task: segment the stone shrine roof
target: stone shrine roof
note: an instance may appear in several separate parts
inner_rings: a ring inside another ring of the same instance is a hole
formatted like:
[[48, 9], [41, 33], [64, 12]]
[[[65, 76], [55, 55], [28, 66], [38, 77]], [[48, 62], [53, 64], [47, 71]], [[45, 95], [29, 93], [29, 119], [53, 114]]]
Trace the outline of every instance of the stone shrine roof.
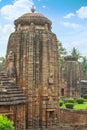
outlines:
[[28, 25], [32, 23], [33, 23], [37, 25], [42, 25], [49, 24], [47, 25], [51, 26], [52, 22], [47, 18], [41, 14], [40, 13], [36, 13], [32, 12], [33, 13], [27, 13], [23, 15], [14, 21], [14, 24], [17, 25], [19, 24], [24, 25]]
[[28, 99], [27, 98], [23, 93], [21, 89], [22, 88], [20, 88], [13, 83], [11, 79], [9, 79], [7, 75], [3, 73], [0, 73], [0, 106], [3, 105], [12, 105], [23, 104], [28, 103]]
[[65, 61], [77, 61], [78, 59], [78, 57], [69, 55], [64, 57]]

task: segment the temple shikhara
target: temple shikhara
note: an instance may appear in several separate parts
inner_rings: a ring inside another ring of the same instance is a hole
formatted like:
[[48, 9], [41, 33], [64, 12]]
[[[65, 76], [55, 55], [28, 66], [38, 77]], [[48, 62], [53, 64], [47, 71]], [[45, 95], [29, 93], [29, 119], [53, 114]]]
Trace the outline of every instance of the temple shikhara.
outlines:
[[10, 36], [8, 42], [6, 56], [6, 62], [4, 67], [5, 72], [4, 70], [0, 75], [0, 90], [1, 88], [0, 95], [0, 113], [5, 114], [11, 119], [14, 121], [15, 125], [15, 130], [38, 129], [44, 129], [42, 130], [49, 128], [49, 126], [57, 126], [57, 125], [59, 121], [59, 107], [58, 96], [59, 90], [58, 86], [59, 82], [59, 62], [58, 46], [58, 42], [56, 36], [51, 30], [51, 28], [52, 22], [47, 18], [41, 14], [35, 12], [34, 8], [32, 8], [32, 12], [31, 13], [27, 13], [23, 15], [14, 21], [15, 29], [15, 30]]

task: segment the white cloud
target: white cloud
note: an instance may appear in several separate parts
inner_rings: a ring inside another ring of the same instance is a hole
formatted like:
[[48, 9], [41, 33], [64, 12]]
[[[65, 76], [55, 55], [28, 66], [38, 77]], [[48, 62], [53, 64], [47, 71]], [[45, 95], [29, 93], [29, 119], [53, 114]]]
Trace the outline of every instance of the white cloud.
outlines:
[[87, 56], [87, 39], [74, 39], [74, 36], [73, 38], [74, 40], [69, 41], [68, 39], [66, 43], [64, 43], [64, 47], [65, 47], [68, 53], [69, 54], [70, 54], [73, 47], [74, 47], [79, 51], [82, 56]]
[[80, 39], [82, 40], [77, 40], [72, 42], [70, 45], [71, 45], [71, 50], [73, 47], [78, 48], [78, 49], [81, 54], [81, 55], [86, 56], [87, 56], [87, 39]]
[[0, 27], [0, 48], [1, 52], [0, 50], [0, 56], [5, 56], [6, 51], [6, 47], [8, 40], [9, 36], [14, 30], [13, 26], [11, 24], [7, 24], [3, 26], [1, 24]]
[[0, 11], [2, 16], [6, 19], [11, 20], [13, 20], [22, 15], [23, 13], [30, 12], [32, 4], [33, 5], [34, 4], [32, 0], [15, 0], [13, 4], [7, 5], [3, 7], [2, 7]]
[[77, 47], [82, 46], [87, 46], [87, 39], [83, 39], [78, 41], [74, 41], [70, 44]]
[[0, 0], [1, 3], [2, 0]]
[[46, 8], [45, 4], [44, 6], [43, 4], [42, 8]]
[[76, 15], [74, 13], [70, 13], [65, 16], [63, 17], [66, 18], [70, 18]]
[[78, 11], [77, 9], [76, 13], [75, 15], [74, 13], [70, 13], [63, 17], [66, 18], [70, 18], [74, 16], [76, 16], [77, 13], [77, 16], [82, 19], [87, 19], [87, 6], [82, 6]]
[[2, 44], [3, 46], [4, 41], [7, 41], [10, 34], [10, 33], [14, 31], [14, 29], [12, 25], [11, 24], [7, 24], [3, 26], [0, 25], [0, 44]]
[[9, 35], [14, 31], [13, 21], [16, 19], [20, 16], [24, 14], [25, 13], [30, 12], [32, 5], [34, 5], [33, 0], [13, 0], [15, 1], [11, 4], [3, 6], [0, 10], [0, 17], [2, 21], [1, 20], [0, 27], [0, 50], [3, 50], [1, 51], [0, 52], [0, 56], [5, 54], [6, 50], [6, 46], [8, 42]]
[[74, 29], [81, 28], [81, 25], [74, 23], [67, 22], [63, 22], [63, 25], [66, 27], [73, 28]]
[[87, 19], [87, 6], [83, 6], [78, 10], [76, 12], [79, 18], [83, 19]]

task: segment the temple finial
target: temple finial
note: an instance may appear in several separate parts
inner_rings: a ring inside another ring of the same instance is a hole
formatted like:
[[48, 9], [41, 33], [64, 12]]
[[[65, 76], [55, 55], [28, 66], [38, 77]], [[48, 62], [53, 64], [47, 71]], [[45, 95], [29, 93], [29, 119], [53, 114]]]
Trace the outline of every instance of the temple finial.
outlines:
[[33, 4], [31, 10], [33, 14], [35, 11], [34, 5]]

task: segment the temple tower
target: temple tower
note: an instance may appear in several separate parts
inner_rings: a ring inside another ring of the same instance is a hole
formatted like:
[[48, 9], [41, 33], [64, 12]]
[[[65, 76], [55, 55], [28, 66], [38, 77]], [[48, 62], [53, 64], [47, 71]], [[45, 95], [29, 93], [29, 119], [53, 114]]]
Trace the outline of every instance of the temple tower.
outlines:
[[[50, 20], [42, 15], [42, 14], [37, 13], [36, 14], [34, 9], [32, 7], [32, 12], [23, 15], [14, 21], [15, 27], [15, 32], [12, 33], [9, 38], [7, 49], [7, 55], [6, 53], [7, 60], [8, 58], [9, 52], [13, 53], [14, 55], [14, 60], [12, 60], [10, 64], [11, 64], [9, 68], [8, 64], [8, 60], [6, 62], [6, 67], [9, 73], [9, 69], [12, 70], [10, 75], [14, 76], [16, 79], [15, 81], [18, 86], [20, 86], [23, 91], [27, 96], [29, 101], [29, 103], [26, 109], [26, 128], [28, 129], [39, 128], [43, 129], [47, 128], [52, 125], [56, 126], [59, 120], [59, 115], [58, 110], [59, 112], [58, 95], [59, 74], [59, 69], [58, 57], [59, 59], [58, 50], [57, 39], [55, 34], [51, 31], [51, 24], [52, 24]], [[11, 69], [14, 68], [16, 69]]]
[[74, 97], [79, 97], [80, 95], [80, 87], [81, 73], [81, 66], [79, 62], [78, 63], [78, 58], [73, 56], [67, 56], [65, 57], [64, 58], [64, 62], [62, 66], [61, 75], [62, 75], [61, 79], [62, 79], [61, 87], [60, 92], [61, 90], [60, 94], [61, 96]]

